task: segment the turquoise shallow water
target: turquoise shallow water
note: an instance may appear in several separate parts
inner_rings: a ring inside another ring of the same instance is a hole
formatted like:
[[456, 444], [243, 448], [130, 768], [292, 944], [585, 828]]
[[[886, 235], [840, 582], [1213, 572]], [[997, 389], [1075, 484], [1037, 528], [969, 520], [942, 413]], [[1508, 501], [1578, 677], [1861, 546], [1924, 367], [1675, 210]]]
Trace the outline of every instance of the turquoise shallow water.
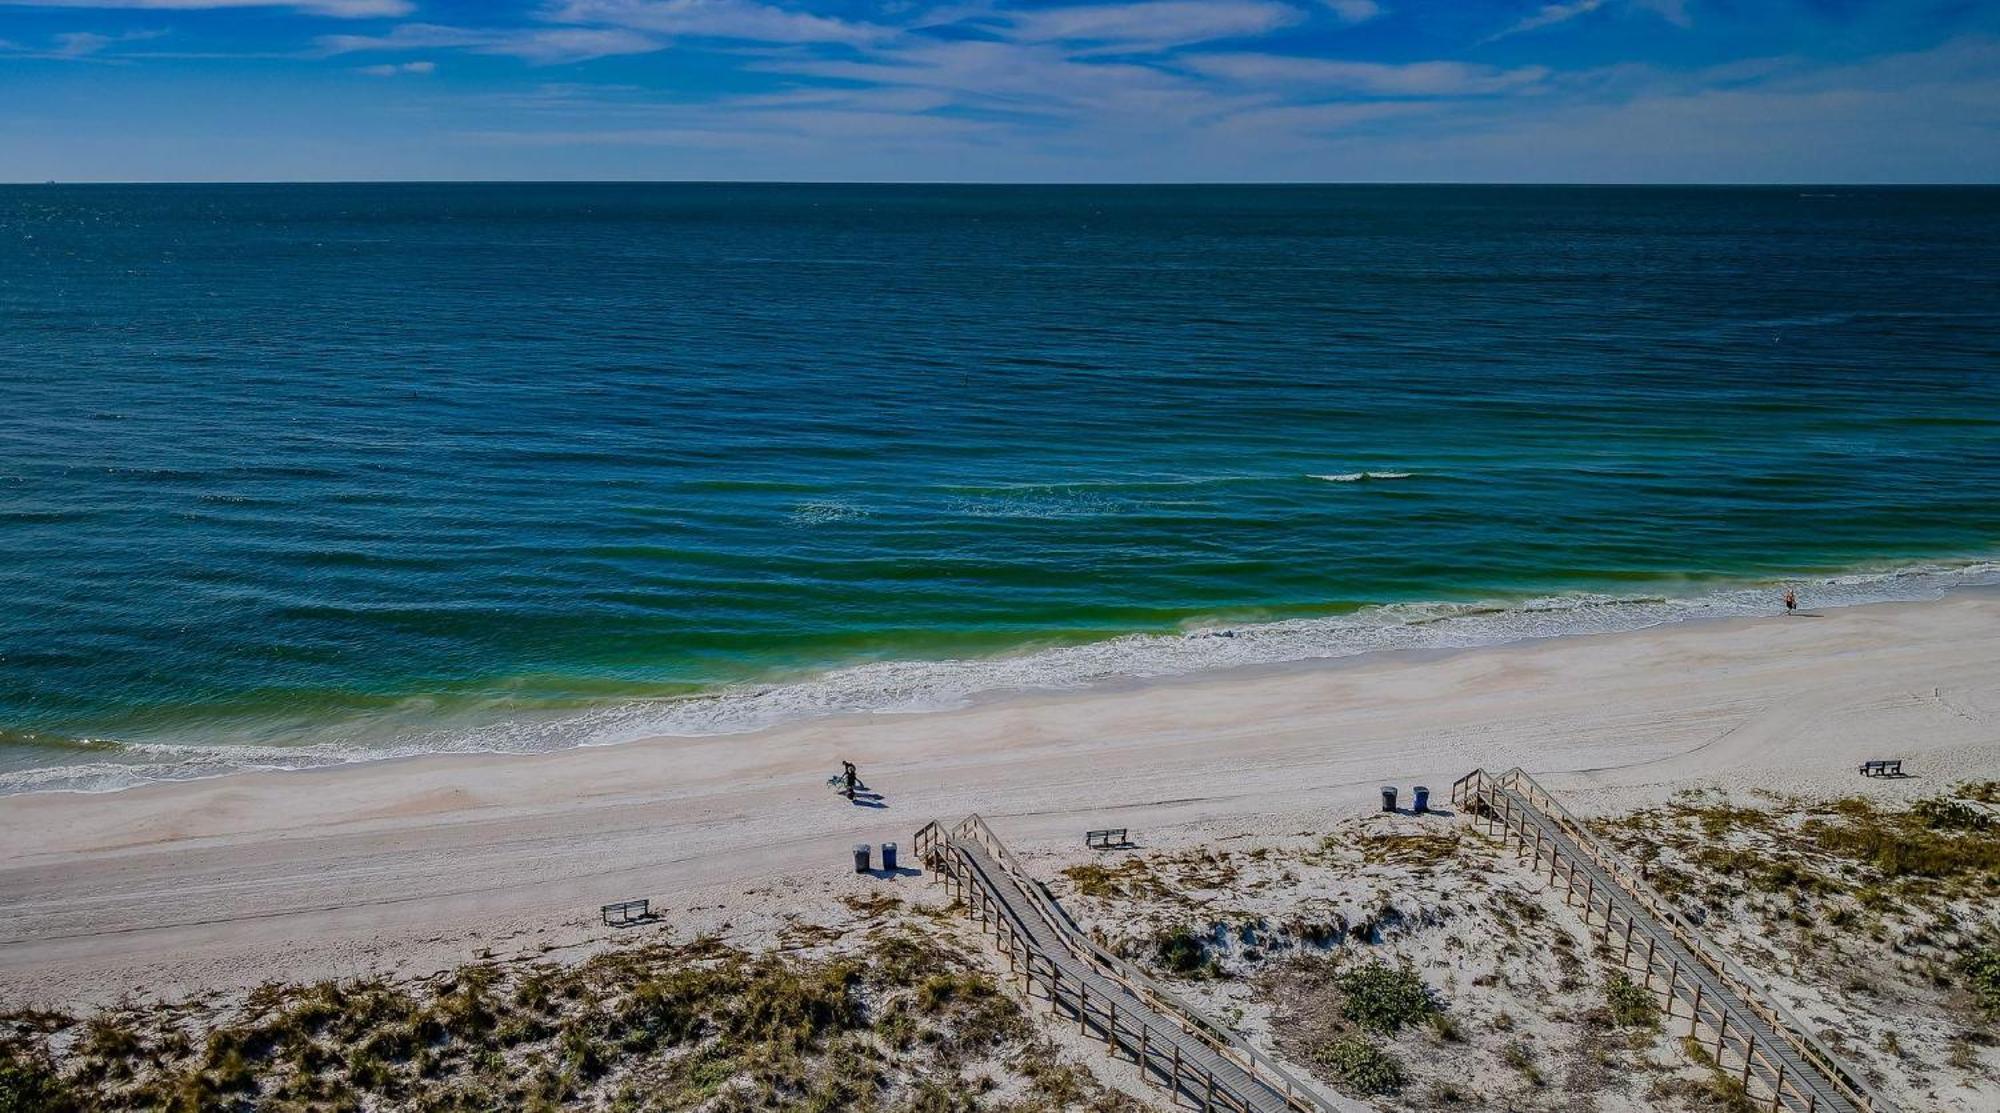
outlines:
[[476, 186], [8, 187], [0, 199], [0, 790], [83, 788], [443, 749], [533, 749], [752, 727], [828, 712], [946, 707], [982, 693], [1410, 647], [1473, 644], [1768, 609], [1781, 579], [1823, 604], [1926, 595], [1995, 578], [2000, 498], [2000, 190], [1128, 187]]

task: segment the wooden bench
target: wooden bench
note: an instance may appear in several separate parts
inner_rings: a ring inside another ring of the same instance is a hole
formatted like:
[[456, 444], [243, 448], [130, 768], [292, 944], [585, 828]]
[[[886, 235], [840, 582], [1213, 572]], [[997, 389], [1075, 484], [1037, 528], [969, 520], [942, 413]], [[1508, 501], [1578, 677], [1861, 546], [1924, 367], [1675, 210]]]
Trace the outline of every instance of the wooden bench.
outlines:
[[1086, 846], [1095, 849], [1109, 849], [1130, 846], [1127, 828], [1091, 830], [1086, 832]]
[[1865, 777], [1899, 777], [1903, 776], [1901, 759], [1889, 759], [1887, 760], [1871, 760], [1863, 762], [1859, 768], [1860, 774]]
[[637, 899], [606, 904], [600, 907], [603, 923], [608, 926], [625, 926], [653, 919], [648, 899]]

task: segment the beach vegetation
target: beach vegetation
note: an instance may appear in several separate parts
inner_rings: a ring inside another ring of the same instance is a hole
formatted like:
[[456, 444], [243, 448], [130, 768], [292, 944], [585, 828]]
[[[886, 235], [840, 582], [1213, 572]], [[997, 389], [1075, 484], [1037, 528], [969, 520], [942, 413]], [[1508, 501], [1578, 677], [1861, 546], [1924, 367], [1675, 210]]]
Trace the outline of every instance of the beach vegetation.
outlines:
[[1159, 965], [1170, 973], [1186, 977], [1205, 976], [1214, 973], [1214, 964], [1209, 955], [1206, 937], [1189, 927], [1181, 926], [1162, 931], [1154, 939], [1154, 954]]
[[1977, 1008], [1989, 1018], [2000, 1019], [2000, 946], [1987, 946], [1973, 950], [1960, 959], [1959, 966], [1965, 989], [1970, 993]]
[[1419, 1022], [1440, 1010], [1434, 994], [1414, 969], [1406, 965], [1394, 966], [1376, 959], [1340, 970], [1333, 981], [1343, 997], [1342, 1015], [1365, 1029], [1392, 1035], [1406, 1025]]
[[1933, 829], [1949, 830], [1982, 831], [1992, 827], [1992, 820], [1988, 813], [1962, 800], [1942, 796], [1922, 799], [1912, 804], [1911, 811]]
[[1651, 1031], [1658, 1029], [1660, 1021], [1660, 1008], [1654, 993], [1622, 973], [1616, 973], [1609, 979], [1606, 989], [1606, 1004], [1612, 1024], [1617, 1027]]
[[1160, 899], [1169, 895], [1169, 889], [1154, 872], [1148, 859], [1131, 856], [1113, 867], [1093, 862], [1067, 868], [1061, 872], [1079, 895], [1096, 899]]
[[1349, 1034], [1337, 1038], [1316, 1049], [1314, 1059], [1353, 1092], [1363, 1095], [1390, 1095], [1400, 1092], [1408, 1078], [1402, 1062], [1394, 1053], [1359, 1035]]
[[1802, 828], [1802, 833], [1823, 852], [1868, 866], [1885, 878], [1956, 878], [1971, 875], [2000, 875], [2000, 841], [1986, 827], [1954, 828], [1956, 810], [1942, 805], [1927, 811], [1847, 813], [1845, 823], [1811, 819]]
[[1462, 850], [1462, 839], [1455, 830], [1441, 833], [1379, 834], [1361, 841], [1361, 850], [1365, 861], [1371, 864], [1398, 865], [1422, 868], [1433, 867], [1455, 859]]
[[2000, 779], [1976, 782], [1964, 782], [1955, 787], [1953, 795], [1968, 800], [1991, 805], [2000, 805]]
[[420, 1111], [571, 1108], [838, 1109], [973, 1109], [980, 1103], [922, 1081], [957, 1077], [972, 1063], [1010, 1062], [1026, 1096], [1007, 1108], [1022, 1110], [1094, 1109], [1114, 1113], [1137, 1108], [1050, 1048], [1031, 1054], [1033, 1023], [1023, 1009], [961, 951], [906, 920], [816, 957], [778, 952], [749, 953], [706, 939], [619, 948], [571, 966], [483, 960], [431, 978], [264, 986], [211, 1008], [122, 1006], [86, 1020], [18, 1014], [0, 1019], [0, 1112], [284, 1110], [338, 1111], [393, 1108]]
[[15, 1040], [0, 1041], [0, 1113], [67, 1113], [81, 1108], [69, 1086], [58, 1074], [46, 1050]]

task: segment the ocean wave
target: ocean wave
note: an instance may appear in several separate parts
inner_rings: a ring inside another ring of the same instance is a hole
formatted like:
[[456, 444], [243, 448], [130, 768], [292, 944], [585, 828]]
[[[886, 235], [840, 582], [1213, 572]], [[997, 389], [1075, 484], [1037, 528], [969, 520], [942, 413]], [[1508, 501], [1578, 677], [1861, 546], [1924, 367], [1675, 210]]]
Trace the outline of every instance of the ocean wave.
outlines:
[[45, 791], [101, 792], [164, 780], [191, 780], [251, 770], [303, 769], [389, 758], [464, 752], [526, 753], [625, 743], [651, 737], [693, 737], [745, 733], [815, 718], [849, 714], [903, 714], [950, 710], [1009, 693], [1082, 689], [1118, 680], [1167, 678], [1249, 666], [1344, 658], [1393, 651], [1467, 649], [1562, 636], [1623, 632], [1699, 619], [1771, 615], [1782, 587], [1793, 586], [1814, 609], [1937, 598], [1959, 588], [2000, 585], [2000, 562], [1983, 561], [1952, 566], [1926, 565], [1852, 571], [1813, 578], [1739, 584], [1686, 595], [1577, 593], [1527, 599], [1383, 604], [1342, 615], [1220, 627], [1196, 623], [1177, 633], [1129, 634], [1100, 641], [984, 658], [884, 661], [842, 668], [791, 682], [738, 687], [671, 699], [623, 701], [578, 712], [519, 713], [498, 722], [442, 723], [401, 731], [378, 743], [355, 741], [297, 746], [162, 742], [92, 743], [97, 760], [0, 773], [0, 794]]
[[835, 500], [800, 502], [792, 510], [789, 519], [793, 524], [813, 525], [860, 519], [868, 516], [868, 510], [852, 503]]
[[1372, 480], [1388, 480], [1412, 478], [1414, 473], [1393, 471], [1363, 471], [1361, 472], [1325, 474], [1310, 474], [1308, 478], [1337, 483], [1348, 483]]

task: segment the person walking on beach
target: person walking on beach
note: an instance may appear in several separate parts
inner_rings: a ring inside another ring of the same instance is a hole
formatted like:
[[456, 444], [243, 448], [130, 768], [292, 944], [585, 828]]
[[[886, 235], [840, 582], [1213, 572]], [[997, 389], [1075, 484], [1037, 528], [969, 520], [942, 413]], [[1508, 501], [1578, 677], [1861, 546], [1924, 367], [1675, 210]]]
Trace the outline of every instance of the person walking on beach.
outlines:
[[1788, 615], [1796, 613], [1798, 603], [1796, 594], [1794, 590], [1788, 588], [1785, 592], [1783, 598], [1784, 605]]

